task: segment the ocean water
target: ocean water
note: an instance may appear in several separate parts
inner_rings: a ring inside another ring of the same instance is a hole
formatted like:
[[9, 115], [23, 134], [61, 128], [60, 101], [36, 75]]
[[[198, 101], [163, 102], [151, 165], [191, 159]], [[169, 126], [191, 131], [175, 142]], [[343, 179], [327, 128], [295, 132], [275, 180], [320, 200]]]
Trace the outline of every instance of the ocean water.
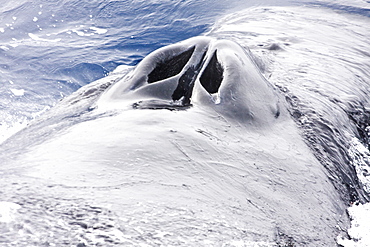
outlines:
[[[292, 109], [292, 115], [302, 128], [307, 139], [313, 140], [311, 148], [317, 148], [318, 156], [329, 171], [343, 157], [334, 155], [346, 149], [345, 157], [357, 173], [351, 174], [348, 179], [360, 179], [364, 190], [369, 193], [370, 184], [367, 170], [370, 160], [367, 146], [368, 136], [367, 119], [369, 111], [366, 99], [369, 76], [369, 48], [367, 44], [370, 2], [365, 0], [349, 1], [216, 1], [172, 1], [168, 0], [130, 1], [17, 1], [3, 0], [0, 9], [0, 143], [25, 126], [33, 119], [42, 116], [62, 99], [84, 86], [109, 75], [120, 65], [132, 66], [137, 64], [148, 54], [158, 48], [198, 35], [207, 35], [234, 40], [251, 51], [264, 75], [283, 92]], [[6, 225], [0, 243], [9, 246], [28, 241], [39, 247], [45, 245], [53, 237], [42, 233], [51, 225], [54, 233], [59, 235], [57, 243], [69, 243], [67, 231], [72, 230], [75, 246], [79, 246], [77, 239], [90, 243], [115, 245], [127, 237], [116, 225], [117, 221], [107, 207], [95, 207], [84, 203], [71, 204], [65, 196], [62, 203], [57, 200], [40, 202], [40, 198], [31, 194], [38, 190], [37, 186], [31, 189], [30, 196], [22, 206], [19, 202], [0, 201], [0, 226]], [[337, 242], [344, 246], [368, 246], [368, 229], [369, 204], [357, 205], [359, 199], [363, 204], [367, 200], [356, 195], [349, 199], [354, 205], [348, 210], [352, 220], [352, 228], [348, 230], [349, 237], [338, 237]], [[347, 122], [324, 117], [332, 110], [339, 117], [341, 113], [336, 105], [348, 110], [348, 115], [357, 125], [357, 135], [351, 132], [352, 126], [346, 127]], [[237, 239], [229, 246], [274, 246], [267, 243], [247, 243]], [[84, 232], [84, 237], [76, 227], [85, 228], [83, 221], [96, 226], [94, 233]], [[63, 215], [73, 224], [67, 225], [63, 221], [53, 222], [53, 212], [48, 208], [54, 208], [55, 215]], [[317, 96], [317, 101], [297, 102], [295, 96], [302, 98], [308, 93]], [[339, 148], [320, 150], [324, 145], [319, 141], [339, 144]], [[295, 6], [297, 10], [273, 8], [269, 10], [269, 6]], [[139, 208], [148, 218], [152, 217], [150, 208]], [[104, 229], [107, 241], [99, 237], [98, 229]], [[328, 81], [321, 78], [328, 78], [325, 69], [335, 72]], [[330, 90], [338, 97], [322, 97]], [[328, 136], [324, 133], [327, 127], [336, 132]], [[155, 238], [165, 238], [166, 233], [157, 232]], [[333, 172], [332, 176], [340, 176], [344, 168]], [[305, 7], [316, 9], [306, 16]], [[345, 83], [338, 87], [334, 84], [344, 78]], [[23, 236], [17, 243], [10, 238]], [[5, 192], [8, 197], [12, 192], [10, 186]], [[22, 226], [17, 225], [17, 217], [22, 219]], [[21, 184], [15, 185], [20, 191], [24, 189]], [[313, 108], [317, 110], [319, 117], [311, 112]], [[56, 197], [58, 188], [51, 188]], [[20, 216], [26, 214], [30, 222]], [[36, 209], [31, 204], [44, 206]], [[90, 212], [79, 216], [79, 211]], [[359, 81], [361, 87], [353, 88]], [[311, 125], [313, 120], [317, 121], [317, 125]], [[322, 134], [311, 134], [312, 130]], [[290, 30], [290, 37], [284, 30]], [[346, 126], [338, 130], [336, 126]], [[190, 213], [183, 211], [179, 215]], [[304, 76], [313, 71], [312, 75]], [[43, 221], [37, 216], [42, 215]]]

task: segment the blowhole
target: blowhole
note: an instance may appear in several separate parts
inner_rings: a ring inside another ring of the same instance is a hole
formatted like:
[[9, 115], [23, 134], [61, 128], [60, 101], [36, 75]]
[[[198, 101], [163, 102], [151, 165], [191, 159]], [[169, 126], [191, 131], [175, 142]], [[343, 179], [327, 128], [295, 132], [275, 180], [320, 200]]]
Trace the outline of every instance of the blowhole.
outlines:
[[203, 87], [205, 88], [208, 93], [213, 94], [217, 93], [222, 82], [223, 78], [223, 74], [224, 70], [220, 62], [218, 61], [217, 56], [217, 50], [215, 50], [215, 51], [212, 56], [212, 57], [203, 72], [200, 78], [200, 82]]
[[163, 61], [161, 61], [157, 63], [155, 68], [148, 74], [148, 78], [147, 81], [149, 84], [157, 82], [174, 76], [180, 73], [191, 57], [195, 49], [195, 45], [189, 49], [177, 55]]

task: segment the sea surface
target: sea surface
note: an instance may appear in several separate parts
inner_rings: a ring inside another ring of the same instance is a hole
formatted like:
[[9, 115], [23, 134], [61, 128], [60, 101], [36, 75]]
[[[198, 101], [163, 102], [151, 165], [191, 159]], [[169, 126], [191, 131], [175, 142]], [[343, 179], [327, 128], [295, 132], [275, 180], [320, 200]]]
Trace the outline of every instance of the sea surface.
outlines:
[[[282, 39], [284, 22], [280, 24], [278, 19], [265, 23], [279, 23], [279, 34], [267, 31], [269, 27], [260, 25], [258, 29], [266, 32], [253, 32], [251, 27], [250, 37], [243, 38], [244, 33], [234, 26], [232, 21], [244, 19], [247, 24], [257, 20], [252, 16], [262, 13], [261, 7], [280, 6], [311, 7], [320, 10], [329, 10], [350, 20], [346, 22], [331, 20], [339, 28], [345, 25], [353, 32], [337, 32], [332, 27], [321, 32], [329, 31], [339, 36], [330, 40], [323, 40], [323, 44], [339, 41], [343, 45], [347, 41], [349, 47], [360, 39], [366, 40], [367, 36], [359, 30], [365, 30], [364, 26], [354, 29], [358, 23], [370, 23], [370, 1], [363, 0], [349, 1], [345, 0], [335, 1], [276, 1], [272, 0], [254, 1], [236, 0], [214, 1], [206, 0], [202, 1], [188, 0], [179, 1], [165, 0], [138, 0], [124, 1], [102, 0], [54, 0], [50, 1], [34, 0], [1, 0], [0, 9], [0, 144], [24, 127], [32, 120], [41, 116], [63, 99], [85, 85], [107, 76], [120, 65], [134, 66], [151, 52], [161, 47], [198, 35], [211, 35], [233, 39], [250, 48], [256, 54], [256, 58], [264, 58], [263, 51], [258, 50], [259, 46], [278, 50], [299, 41]], [[349, 234], [355, 240], [338, 238], [338, 243], [346, 247], [353, 246], [368, 246], [365, 239], [369, 237], [370, 229], [366, 220], [370, 217], [369, 204], [355, 205], [348, 210], [354, 223]], [[352, 53], [344, 51], [340, 59], [353, 66], [353, 60], [359, 61], [359, 65], [351, 70], [365, 86], [370, 84], [368, 68], [370, 55], [368, 45], [358, 42], [364, 46], [355, 47], [361, 56], [357, 60], [353, 58]], [[263, 67], [270, 62], [261, 62], [260, 67], [265, 76], [278, 86], [291, 79], [289, 73], [307, 73], [293, 60], [287, 55], [285, 64], [292, 70], [286, 70], [275, 63], [275, 71], [280, 71], [280, 77], [270, 73], [271, 68]], [[350, 148], [349, 153], [357, 163], [364, 166], [370, 164], [369, 151], [364, 143], [368, 138], [360, 139], [347, 144]], [[297, 34], [306, 32], [303, 36], [310, 41], [310, 23], [319, 22], [321, 11], [316, 15], [310, 15], [304, 21], [304, 12], [299, 17], [301, 22], [294, 23], [295, 18], [292, 14], [291, 25], [296, 25]], [[4, 201], [0, 199], [0, 225], [11, 222], [21, 207], [15, 203]], [[306, 59], [306, 65], [310, 66], [321, 59], [323, 54], [329, 54], [325, 45], [322, 51], [308, 47], [299, 48], [297, 53]], [[98, 221], [99, 209], [86, 205], [84, 210], [95, 213], [98, 217], [90, 220]], [[245, 16], [234, 14], [245, 9], [252, 9]], [[347, 79], [345, 73], [331, 64], [337, 73]], [[320, 80], [320, 74], [310, 76], [312, 80]], [[370, 191], [370, 183], [366, 185], [368, 175], [363, 181]], [[38, 221], [37, 214], [30, 216], [34, 221]], [[58, 207], [55, 202], [48, 202], [51, 207]], [[312, 33], [319, 36], [318, 30], [311, 29]], [[275, 42], [275, 38], [280, 38], [281, 43]], [[25, 227], [22, 231], [34, 231]], [[306, 87], [304, 82], [300, 82], [302, 87]], [[74, 213], [79, 208], [71, 208]], [[267, 9], [265, 19], [269, 18]], [[278, 11], [270, 13], [279, 15]], [[34, 230], [42, 232], [43, 228]], [[280, 14], [285, 17], [289, 15]], [[51, 217], [46, 219], [52, 221]], [[38, 242], [33, 239], [29, 241]]]

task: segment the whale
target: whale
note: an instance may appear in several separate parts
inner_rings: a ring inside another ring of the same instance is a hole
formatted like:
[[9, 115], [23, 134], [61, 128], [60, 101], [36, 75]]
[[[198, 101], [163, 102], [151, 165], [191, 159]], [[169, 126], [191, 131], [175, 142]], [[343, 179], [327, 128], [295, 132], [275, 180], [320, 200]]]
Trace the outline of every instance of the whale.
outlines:
[[336, 246], [336, 236], [345, 235], [350, 222], [346, 210], [349, 202], [342, 199], [348, 191], [338, 189], [330, 179], [328, 172], [306, 142], [289, 110], [289, 106], [281, 92], [264, 77], [250, 52], [233, 41], [201, 36], [160, 48], [147, 56], [136, 67], [122, 66], [108, 76], [83, 87], [60, 102], [51, 110], [1, 145], [2, 200], [11, 201], [21, 206], [15, 216], [16, 222], [6, 224], [6, 232], [10, 239], [41, 244], [33, 236], [45, 243], [58, 245], [67, 242], [75, 246], [87, 246], [97, 244], [137, 246], [141, 245], [214, 246]]

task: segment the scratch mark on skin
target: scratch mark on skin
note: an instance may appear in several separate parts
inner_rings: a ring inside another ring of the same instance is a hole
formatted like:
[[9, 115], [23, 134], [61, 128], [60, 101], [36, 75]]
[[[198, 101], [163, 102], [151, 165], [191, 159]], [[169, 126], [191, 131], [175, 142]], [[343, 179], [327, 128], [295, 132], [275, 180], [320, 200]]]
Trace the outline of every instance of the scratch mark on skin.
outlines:
[[206, 131], [201, 129], [198, 129], [195, 131], [207, 137], [211, 140], [215, 139], [216, 140], [220, 142], [222, 141], [221, 139], [210, 133]]
[[181, 146], [182, 145], [180, 145], [176, 142], [175, 141], [171, 141], [172, 144], [186, 157], [189, 162], [194, 160], [191, 159], [191, 158], [185, 151]]

